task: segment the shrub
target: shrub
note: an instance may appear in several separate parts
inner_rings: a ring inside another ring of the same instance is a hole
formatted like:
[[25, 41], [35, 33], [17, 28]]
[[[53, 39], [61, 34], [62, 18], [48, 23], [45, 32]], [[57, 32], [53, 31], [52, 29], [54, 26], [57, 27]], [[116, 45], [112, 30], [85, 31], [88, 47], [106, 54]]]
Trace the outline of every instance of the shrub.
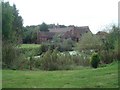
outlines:
[[13, 63], [12, 65], [12, 69], [16, 70], [17, 69], [21, 69], [21, 70], [29, 68], [28, 67], [28, 59], [24, 57], [26, 56], [22, 54], [19, 54], [21, 55], [17, 58], [16, 59]]
[[49, 50], [44, 54], [42, 54], [43, 56], [42, 55], [39, 61], [38, 59], [36, 64], [37, 66], [38, 67], [44, 70], [66, 70], [73, 69], [73, 66], [81, 66], [79, 65], [84, 66], [89, 66], [89, 62], [88, 57], [84, 58], [82, 54], [82, 56], [79, 54], [75, 55], [71, 55], [67, 52], [61, 53], [57, 50], [57, 47], [56, 49], [52, 51], [53, 50]]
[[40, 60], [41, 64], [41, 69], [46, 70], [63, 70], [68, 69], [66, 70], [71, 69], [71, 65], [74, 64], [72, 60], [70, 55], [68, 53], [66, 54], [62, 54], [57, 51], [57, 49], [53, 50], [55, 51], [48, 50], [43, 56], [42, 58], [41, 56], [41, 62]]
[[67, 70], [71, 69], [71, 66], [75, 64], [74, 63], [70, 54], [68, 53], [63, 53], [65, 54], [60, 54], [58, 55], [59, 67], [58, 65], [59, 70]]
[[[2, 51], [2, 63], [3, 61], [2, 68], [5, 69], [3, 68], [15, 69], [18, 64], [20, 59], [22, 58], [21, 55], [21, 53], [19, 49], [15, 48], [15, 45], [7, 42], [6, 44], [4, 41]], [[14, 67], [15, 67], [15, 68], [14, 68]]]
[[48, 50], [48, 45], [44, 44], [41, 44], [41, 46], [39, 50], [39, 53], [40, 55]]
[[111, 63], [115, 60], [117, 60], [117, 57], [115, 52], [112, 51], [114, 50], [105, 51], [107, 50], [102, 50], [101, 52], [100, 50], [100, 55], [101, 61], [102, 63], [107, 64]]
[[59, 62], [57, 58], [58, 58], [57, 54], [57, 50], [54, 50], [53, 52], [50, 50], [48, 50], [43, 56], [41, 60], [41, 68], [44, 70], [58, 70], [58, 69], [59, 64], [58, 66]]
[[66, 51], [72, 51], [73, 50], [74, 42], [70, 39], [63, 39], [63, 42], [60, 43], [58, 47], [59, 47], [59, 51], [63, 51], [61, 52]]
[[42, 43], [40, 49], [39, 47], [39, 51], [38, 55], [40, 55], [48, 51], [48, 50], [52, 50], [52, 52], [55, 48], [55, 47], [54, 43]]
[[78, 65], [83, 66], [89, 66], [89, 58], [88, 60], [89, 56], [85, 55], [87, 56], [83, 55], [82, 56], [82, 52], [80, 56], [80, 54], [73, 55], [71, 56], [73, 61], [75, 65], [80, 66]]
[[50, 68], [51, 62], [51, 51], [49, 50], [43, 55], [44, 56], [40, 58], [42, 58], [41, 61], [41, 69], [46, 70], [50, 70], [51, 66]]
[[5, 69], [3, 68], [15, 69], [13, 70], [20, 69], [29, 69], [30, 65], [31, 65], [32, 68], [33, 66], [34, 63], [33, 62], [32, 63], [33, 59], [29, 60], [28, 57], [32, 56], [32, 58], [35, 54], [36, 56], [38, 52], [38, 48], [40, 47], [34, 48], [22, 48], [18, 46], [16, 46], [13, 44], [7, 42], [5, 43], [4, 41], [2, 51], [3, 51], [3, 55], [2, 60], [3, 58], [2, 62], [3, 60], [2, 68]]
[[93, 53], [91, 58], [91, 62], [90, 62], [92, 67], [95, 68], [97, 68], [100, 61], [100, 58], [98, 54], [97, 53]]
[[40, 56], [39, 58], [35, 58], [35, 63], [34, 64], [36, 69], [41, 69], [41, 60], [42, 60]]
[[32, 70], [33, 69], [34, 61], [33, 56], [30, 56], [29, 63], [29, 69]]

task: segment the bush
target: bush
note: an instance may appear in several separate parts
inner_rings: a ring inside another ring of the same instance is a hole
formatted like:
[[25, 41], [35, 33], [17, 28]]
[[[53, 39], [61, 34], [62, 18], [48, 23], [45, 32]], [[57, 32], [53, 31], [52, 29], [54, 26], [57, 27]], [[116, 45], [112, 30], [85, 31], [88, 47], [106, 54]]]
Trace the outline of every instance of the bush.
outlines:
[[65, 51], [72, 51], [73, 50], [74, 42], [70, 39], [63, 39], [63, 42], [62, 42], [58, 45], [59, 49], [58, 50], [62, 52]]
[[39, 53], [40, 55], [48, 50], [48, 45], [46, 44], [41, 44], [41, 46], [39, 50]]
[[[55, 70], [56, 69], [54, 65], [56, 64], [53, 65], [52, 54], [53, 53], [49, 50], [43, 55], [44, 56], [40, 58], [42, 58], [41, 61], [41, 68], [44, 70]], [[54, 63], [55, 63], [55, 62], [54, 61]]]
[[107, 64], [111, 63], [115, 60], [117, 60], [117, 53], [112, 50], [106, 51], [107, 50], [102, 50], [101, 52], [100, 50], [100, 55], [101, 61], [102, 63]]
[[91, 58], [91, 62], [90, 62], [92, 67], [95, 68], [97, 68], [100, 61], [100, 58], [98, 54], [97, 53], [93, 53]]
[[58, 65], [59, 70], [68, 70], [73, 68], [71, 66], [75, 65], [74, 64], [73, 60], [70, 54], [68, 53], [63, 53], [65, 54], [60, 54], [58, 55], [59, 67]]
[[17, 58], [16, 59], [13, 63], [12, 65], [12, 69], [16, 70], [17, 69], [23, 70], [24, 69], [28, 69], [28, 59], [24, 57], [26, 56], [22, 54], [19, 54], [21, 55]]
[[66, 70], [73, 69], [73, 66], [81, 66], [79, 65], [84, 66], [89, 66], [89, 62], [88, 57], [85, 58], [78, 54], [79, 55], [71, 55], [67, 52], [63, 53], [60, 53], [56, 48], [55, 50], [51, 51], [53, 50], [48, 50], [44, 55], [43, 53], [41, 57], [39, 61], [38, 59], [36, 64], [37, 66], [38, 67], [44, 70]]
[[68, 69], [66, 70], [71, 69], [71, 65], [75, 64], [74, 63], [72, 60], [70, 55], [68, 54], [62, 54], [57, 51], [57, 49], [53, 50], [55, 51], [49, 50], [42, 56], [44, 57], [41, 57], [41, 62], [40, 60], [41, 64], [41, 69], [46, 70], [65, 70]]
[[59, 41], [54, 42], [56, 41], [51, 42], [47, 43], [49, 42], [43, 43], [42, 43], [40, 48], [39, 51], [39, 55], [41, 55], [43, 53], [47, 52], [48, 50], [49, 49], [53, 51], [56, 47], [57, 49], [57, 50], [61, 52], [66, 51], [72, 51], [74, 46], [74, 42], [70, 39], [62, 39], [64, 40], [57, 42]]
[[82, 52], [80, 56], [80, 54], [73, 55], [71, 56], [73, 61], [75, 65], [80, 66], [89, 66], [89, 58], [88, 60], [89, 56], [83, 55], [82, 56]]
[[48, 51], [48, 50], [52, 50], [53, 51], [57, 46], [53, 43], [42, 43], [40, 48], [39, 51], [38, 55], [40, 55]]
[[2, 67], [3, 69], [6, 68], [12, 69], [15, 63], [15, 62], [19, 62], [17, 61], [16, 61], [19, 57], [20, 59], [20, 54], [21, 54], [19, 50], [16, 48], [15, 49], [15, 45], [12, 44], [7, 42], [3, 42], [2, 51]]
[[41, 60], [42, 60], [40, 56], [39, 58], [35, 58], [35, 63], [34, 64], [36, 69], [41, 69]]

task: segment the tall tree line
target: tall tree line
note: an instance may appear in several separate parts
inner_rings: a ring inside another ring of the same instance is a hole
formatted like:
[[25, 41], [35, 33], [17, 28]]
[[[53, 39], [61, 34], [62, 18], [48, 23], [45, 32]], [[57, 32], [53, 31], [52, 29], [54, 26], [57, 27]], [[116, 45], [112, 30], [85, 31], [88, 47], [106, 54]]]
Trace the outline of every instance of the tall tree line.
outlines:
[[12, 6], [10, 6], [9, 2], [2, 2], [2, 37], [3, 41], [14, 40], [18, 38], [18, 35], [19, 37], [22, 33], [21, 34], [23, 25], [23, 20], [21, 16], [19, 14], [15, 4]]
[[17, 47], [18, 46], [21, 39], [23, 24], [23, 20], [21, 16], [20, 16], [15, 4], [12, 6], [8, 3], [10, 2], [2, 2], [1, 6], [2, 4], [2, 59], [3, 63], [2, 61], [3, 68], [5, 67], [9, 68], [14, 65], [12, 65], [14, 61], [18, 56], [18, 53], [15, 47]]

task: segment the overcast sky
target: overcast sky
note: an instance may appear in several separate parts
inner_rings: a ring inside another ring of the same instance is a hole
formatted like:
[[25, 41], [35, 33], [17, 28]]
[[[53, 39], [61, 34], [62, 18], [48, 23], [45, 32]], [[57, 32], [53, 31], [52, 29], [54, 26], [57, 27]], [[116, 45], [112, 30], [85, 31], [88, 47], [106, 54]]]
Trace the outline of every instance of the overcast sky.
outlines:
[[3, 0], [5, 1], [9, 1], [11, 5], [14, 3], [15, 3], [17, 8], [19, 11], [19, 13], [22, 17], [24, 21], [24, 26], [29, 25], [37, 25], [42, 23], [43, 22], [47, 23], [48, 24], [58, 24], [56, 23], [67, 25], [84, 26], [89, 26], [90, 30], [94, 33], [95, 33], [100, 30], [102, 30], [107, 26], [114, 23], [117, 24], [118, 22], [118, 1], [120, 0]]

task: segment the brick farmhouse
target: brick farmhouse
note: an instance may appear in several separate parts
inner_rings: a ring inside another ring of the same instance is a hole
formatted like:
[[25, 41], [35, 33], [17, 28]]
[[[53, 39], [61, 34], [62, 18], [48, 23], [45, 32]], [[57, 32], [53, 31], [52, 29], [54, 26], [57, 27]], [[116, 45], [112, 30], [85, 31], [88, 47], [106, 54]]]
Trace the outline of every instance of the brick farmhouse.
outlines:
[[61, 39], [66, 39], [71, 38], [73, 40], [78, 42], [84, 33], [86, 33], [91, 32], [92, 33], [90, 30], [88, 26], [84, 26], [80, 27], [70, 26], [72, 27], [65, 27], [61, 28], [59, 27], [51, 28], [50, 27], [49, 32], [45, 32], [41, 31], [37, 33], [37, 43], [41, 43], [47, 41], [49, 41], [53, 39], [54, 35], [56, 35], [56, 34], [60, 36]]

